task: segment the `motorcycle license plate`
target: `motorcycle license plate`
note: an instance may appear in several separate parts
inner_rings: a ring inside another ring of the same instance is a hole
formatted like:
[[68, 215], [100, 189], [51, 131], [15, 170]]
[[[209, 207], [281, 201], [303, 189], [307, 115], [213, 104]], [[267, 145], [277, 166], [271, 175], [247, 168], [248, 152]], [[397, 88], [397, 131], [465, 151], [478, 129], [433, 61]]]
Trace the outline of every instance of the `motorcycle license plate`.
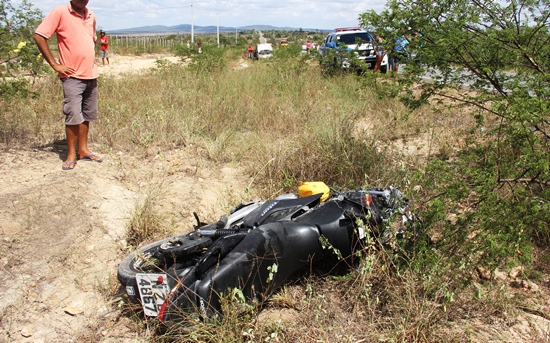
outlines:
[[136, 279], [142, 304], [146, 316], [156, 317], [170, 290], [167, 282], [167, 278], [166, 274], [150, 274], [146, 273], [140, 274], [136, 274]]

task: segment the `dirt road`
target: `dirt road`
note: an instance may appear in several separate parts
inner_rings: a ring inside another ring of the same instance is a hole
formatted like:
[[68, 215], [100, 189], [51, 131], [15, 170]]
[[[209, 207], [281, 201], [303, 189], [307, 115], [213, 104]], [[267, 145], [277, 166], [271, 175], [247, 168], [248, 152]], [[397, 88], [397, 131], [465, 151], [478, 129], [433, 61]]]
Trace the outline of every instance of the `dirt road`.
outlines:
[[100, 60], [97, 61], [99, 68], [100, 75], [110, 76], [114, 76], [127, 73], [138, 73], [150, 68], [156, 67], [157, 60], [162, 59], [172, 63], [181, 63], [180, 58], [175, 56], [161, 55], [152, 55], [130, 56], [123, 56], [115, 54], [110, 55], [110, 64], [103, 66]]

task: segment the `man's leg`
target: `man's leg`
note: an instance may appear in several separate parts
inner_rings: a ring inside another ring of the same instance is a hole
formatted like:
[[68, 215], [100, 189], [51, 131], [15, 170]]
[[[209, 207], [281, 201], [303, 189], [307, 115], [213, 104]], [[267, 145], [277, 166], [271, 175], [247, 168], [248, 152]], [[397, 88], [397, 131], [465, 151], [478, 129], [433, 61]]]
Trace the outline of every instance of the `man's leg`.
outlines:
[[80, 109], [81, 107], [82, 99], [81, 95], [85, 88], [77, 79], [66, 78], [62, 79], [64, 98], [63, 105], [63, 111], [66, 116], [65, 120], [67, 145], [68, 151], [66, 159], [62, 166], [64, 170], [69, 170], [75, 167], [77, 159], [77, 151], [76, 153], [79, 131], [79, 124], [75, 124], [80, 122], [82, 117]]
[[78, 157], [83, 160], [101, 162], [101, 158], [90, 151], [88, 145], [88, 135], [90, 122], [97, 120], [98, 102], [98, 97], [97, 80], [86, 80], [87, 87], [83, 93], [82, 108], [81, 107], [83, 122], [79, 124], [78, 147]]
[[78, 126], [78, 152], [79, 158], [82, 158], [91, 154], [89, 150], [87, 144], [88, 142], [89, 123], [90, 122], [86, 121], [79, 125]]
[[66, 125], [66, 135], [68, 151], [67, 158], [63, 165], [63, 169], [73, 169], [75, 166], [77, 158], [76, 155], [76, 147], [79, 134], [79, 125]]
[[87, 143], [88, 143], [89, 121], [86, 121], [79, 125], [77, 130], [78, 132], [77, 140], [78, 142], [78, 153], [79, 159], [86, 158], [93, 161], [102, 161], [101, 157], [93, 154], [89, 149]]

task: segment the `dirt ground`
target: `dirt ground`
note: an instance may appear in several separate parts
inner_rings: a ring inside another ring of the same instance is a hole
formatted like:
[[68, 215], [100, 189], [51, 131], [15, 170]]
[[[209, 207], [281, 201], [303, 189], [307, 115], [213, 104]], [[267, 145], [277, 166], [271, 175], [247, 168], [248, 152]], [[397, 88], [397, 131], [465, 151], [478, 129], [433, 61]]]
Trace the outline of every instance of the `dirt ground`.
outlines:
[[[102, 151], [100, 147], [92, 145], [95, 152], [104, 158], [102, 163], [80, 161], [73, 171], [61, 171], [61, 165], [66, 153], [65, 141], [58, 141], [32, 150], [1, 146], [0, 187], [0, 342], [40, 343], [47, 342], [144, 342], [143, 336], [135, 332], [135, 326], [123, 312], [113, 296], [118, 288], [116, 269], [122, 258], [130, 252], [125, 239], [126, 226], [136, 204], [153, 190], [160, 191], [165, 213], [172, 214], [177, 234], [191, 230], [194, 220], [191, 212], [196, 211], [203, 218], [211, 220], [220, 215], [229, 197], [245, 197], [242, 193], [251, 180], [240, 170], [230, 165], [213, 165], [204, 158], [197, 147], [190, 146], [145, 159], [114, 152]], [[475, 341], [494, 342], [550, 342], [550, 321], [539, 313], [526, 313], [519, 318], [515, 318], [504, 336], [501, 327], [484, 327]], [[156, 56], [124, 58], [120, 56], [111, 56], [111, 66], [100, 67], [100, 72], [113, 75], [124, 72], [136, 72], [155, 66]], [[539, 298], [544, 308], [549, 306], [547, 280], [545, 286], [529, 291], [533, 298]], [[176, 63], [176, 58], [166, 58]]]
[[125, 73], [129, 73], [140, 72], [146, 69], [156, 67], [156, 63], [157, 59], [165, 59], [172, 63], [180, 63], [180, 57], [160, 55], [158, 56], [152, 55], [130, 56], [123, 56], [115, 54], [111, 54], [109, 60], [110, 63], [103, 66], [99, 58], [97, 62], [99, 67], [100, 75], [114, 76]]
[[193, 148], [169, 152], [162, 157], [136, 160], [130, 156], [110, 155], [96, 150], [104, 159], [103, 163], [79, 162], [73, 171], [61, 171], [62, 160], [65, 155], [64, 141], [38, 149], [21, 151], [12, 148], [2, 153], [0, 195], [0, 342], [136, 342], [137, 335], [130, 329], [128, 321], [112, 303], [107, 295], [117, 289], [116, 272], [117, 265], [129, 251], [125, 241], [125, 227], [137, 201], [142, 200], [149, 191], [160, 189], [166, 210], [178, 214], [176, 218], [179, 233], [189, 231], [194, 221], [192, 212], [196, 211], [204, 218], [213, 213], [219, 214], [226, 197], [232, 195], [235, 190], [244, 189], [248, 180], [242, 177], [240, 172], [230, 167], [209, 166]]

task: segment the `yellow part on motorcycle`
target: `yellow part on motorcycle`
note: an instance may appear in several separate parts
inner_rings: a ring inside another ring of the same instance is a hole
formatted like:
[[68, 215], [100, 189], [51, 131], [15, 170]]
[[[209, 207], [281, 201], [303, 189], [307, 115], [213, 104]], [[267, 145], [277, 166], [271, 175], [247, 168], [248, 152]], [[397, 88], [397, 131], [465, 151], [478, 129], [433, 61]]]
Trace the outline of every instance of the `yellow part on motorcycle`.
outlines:
[[302, 182], [298, 189], [298, 193], [299, 197], [304, 197], [316, 194], [322, 193], [323, 195], [320, 200], [323, 202], [327, 200], [330, 195], [330, 188], [323, 182]]

